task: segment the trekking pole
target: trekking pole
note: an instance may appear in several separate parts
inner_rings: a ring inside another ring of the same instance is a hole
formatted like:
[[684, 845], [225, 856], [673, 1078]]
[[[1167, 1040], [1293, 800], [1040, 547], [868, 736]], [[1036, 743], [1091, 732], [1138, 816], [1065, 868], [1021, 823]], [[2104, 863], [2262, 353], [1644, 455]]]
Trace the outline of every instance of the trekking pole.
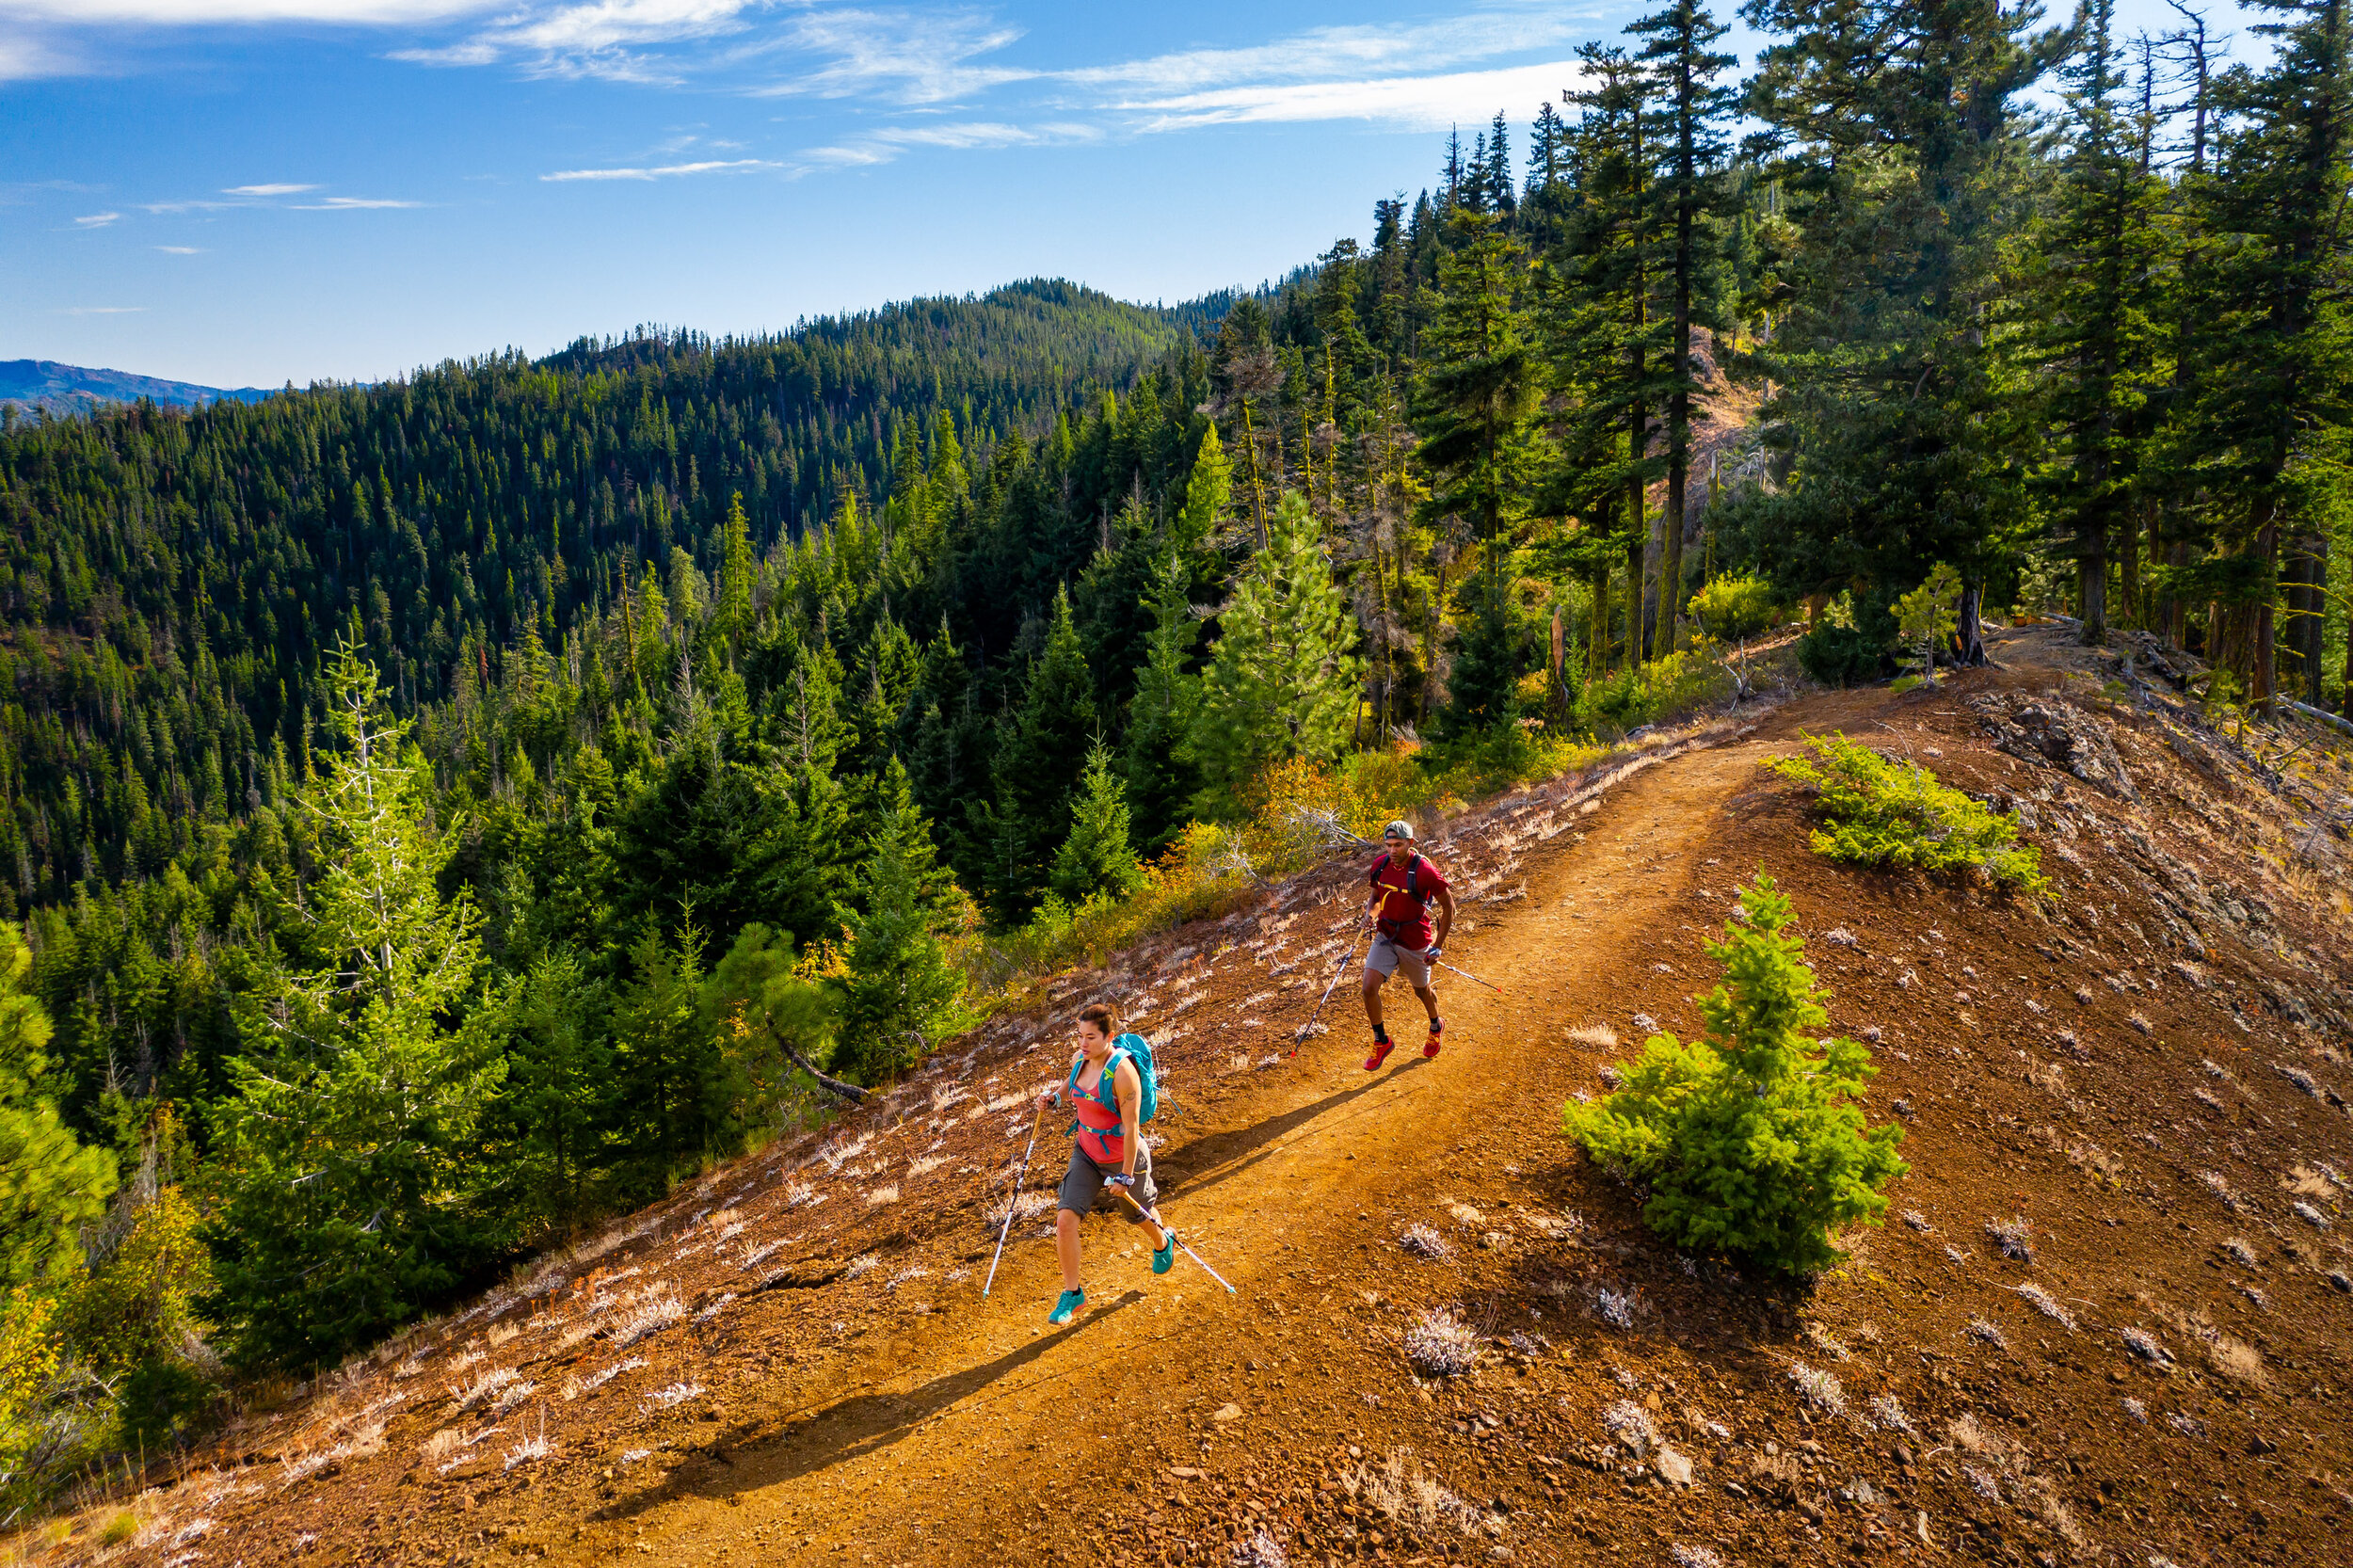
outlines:
[[1296, 1032], [1294, 1036], [1295, 1044], [1289, 1055], [1295, 1056], [1300, 1043], [1308, 1038], [1316, 1024], [1321, 1010], [1337, 988], [1337, 982], [1353, 963], [1356, 945], [1353, 943], [1348, 956], [1334, 972], [1331, 982], [1311, 1015], [1310, 1019]]
[[[1238, 1294], [1234, 1287], [1221, 1276], [1171, 1228], [1162, 1222], [1152, 1221], [1160, 1226], [1181, 1250], [1231, 1294]], [[1112, 1190], [1142, 1218], [1149, 1220], [1152, 1218], [1125, 1188], [1115, 1186]]]
[[1022, 1186], [1026, 1179], [1026, 1172], [1034, 1144], [1044, 1108], [1042, 1102], [1034, 1112], [1029, 1143], [1022, 1159], [1019, 1174], [1008, 1198], [1008, 1210], [984, 1289], [984, 1300], [988, 1296], [1017, 1207]]
[[1492, 983], [1460, 968], [1440, 959], [1433, 959], [1433, 963], [1477, 984], [1501, 994], [1507, 994], [1504, 988]]

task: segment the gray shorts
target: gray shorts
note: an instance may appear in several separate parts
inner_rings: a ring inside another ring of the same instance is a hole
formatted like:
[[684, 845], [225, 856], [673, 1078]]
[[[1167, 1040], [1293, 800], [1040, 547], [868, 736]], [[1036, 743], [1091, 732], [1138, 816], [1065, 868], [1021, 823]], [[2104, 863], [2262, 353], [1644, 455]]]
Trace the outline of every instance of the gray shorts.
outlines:
[[1366, 960], [1366, 974], [1386, 977], [1393, 972], [1400, 973], [1417, 992], [1429, 988], [1430, 975], [1429, 961], [1420, 951], [1401, 945], [1386, 936], [1377, 936], [1370, 946]]
[[[1082, 1216], [1099, 1205], [1116, 1210], [1131, 1224], [1142, 1224], [1142, 1220], [1106, 1188], [1105, 1177], [1118, 1173], [1118, 1165], [1100, 1165], [1074, 1144], [1071, 1161], [1060, 1188], [1058, 1208]], [[1140, 1207], [1148, 1210], [1157, 1203], [1157, 1188], [1153, 1178], [1150, 1149], [1141, 1145], [1137, 1151], [1136, 1182], [1129, 1191]]]

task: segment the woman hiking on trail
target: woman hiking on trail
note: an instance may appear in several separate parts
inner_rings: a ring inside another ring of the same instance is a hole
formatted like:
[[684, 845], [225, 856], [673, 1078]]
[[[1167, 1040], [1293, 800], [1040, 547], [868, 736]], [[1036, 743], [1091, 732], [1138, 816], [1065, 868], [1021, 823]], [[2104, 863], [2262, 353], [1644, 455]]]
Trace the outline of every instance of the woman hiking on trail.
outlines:
[[1048, 1321], [1064, 1324], [1088, 1305], [1080, 1282], [1080, 1222], [1108, 1188], [1124, 1189], [1134, 1207], [1131, 1224], [1146, 1225], [1155, 1239], [1152, 1272], [1164, 1274], [1174, 1265], [1176, 1237], [1159, 1224], [1150, 1155], [1140, 1135], [1140, 1121], [1149, 1117], [1145, 1075], [1152, 1071], [1149, 1047], [1136, 1035], [1120, 1035], [1114, 1010], [1100, 1003], [1086, 1006], [1079, 1015], [1079, 1044], [1064, 1085], [1041, 1092], [1039, 1108], [1060, 1103], [1066, 1089], [1077, 1119], [1072, 1158], [1060, 1189], [1056, 1230], [1064, 1288]]
[[[1441, 1049], [1443, 1024], [1430, 982], [1430, 964], [1439, 956], [1456, 911], [1449, 882], [1431, 861], [1416, 853], [1412, 824], [1401, 820], [1389, 823], [1384, 832], [1385, 854], [1369, 869], [1370, 898], [1367, 913], [1374, 933], [1362, 977], [1363, 1003], [1373, 1032], [1373, 1050], [1364, 1065], [1368, 1072], [1378, 1070], [1394, 1046], [1384, 1026], [1381, 990], [1392, 971], [1402, 974], [1426, 1010], [1429, 1032], [1422, 1054], [1433, 1059]], [[1427, 908], [1434, 902], [1440, 910], [1433, 935]]]

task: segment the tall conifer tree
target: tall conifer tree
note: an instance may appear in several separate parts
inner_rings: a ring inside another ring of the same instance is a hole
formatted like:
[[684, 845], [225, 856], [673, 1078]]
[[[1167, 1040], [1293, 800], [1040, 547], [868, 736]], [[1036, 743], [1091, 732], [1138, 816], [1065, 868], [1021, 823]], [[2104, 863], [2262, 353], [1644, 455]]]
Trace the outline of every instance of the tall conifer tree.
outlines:
[[1684, 601], [1683, 544], [1687, 529], [1693, 392], [1692, 332], [1697, 311], [1712, 317], [1714, 222], [1727, 208], [1727, 192], [1717, 166], [1726, 151], [1723, 130], [1735, 95], [1716, 80], [1738, 59], [1710, 48], [1726, 31], [1697, 0], [1673, 0], [1665, 8], [1629, 25], [1628, 33], [1649, 40], [1638, 58], [1652, 72], [1657, 106], [1659, 172], [1654, 189], [1667, 232], [1661, 266], [1672, 330], [1663, 375], [1666, 402], [1666, 492], [1659, 567], [1661, 650], [1672, 651]]
[[1220, 634], [1204, 678], [1195, 743], [1209, 784], [1229, 789], [1254, 777], [1268, 764], [1296, 757], [1322, 762], [1337, 755], [1348, 740], [1361, 676], [1353, 616], [1333, 577], [1316, 519], [1297, 492], [1287, 492], [1276, 511], [1269, 543], [1240, 574], [1219, 617]]

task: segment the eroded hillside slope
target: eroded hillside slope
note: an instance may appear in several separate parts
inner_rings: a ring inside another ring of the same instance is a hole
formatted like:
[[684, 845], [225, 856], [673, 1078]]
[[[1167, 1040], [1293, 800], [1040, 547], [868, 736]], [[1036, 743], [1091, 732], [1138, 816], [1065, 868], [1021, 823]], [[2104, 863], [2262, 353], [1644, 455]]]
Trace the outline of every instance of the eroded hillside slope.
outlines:
[[[1927, 692], [1825, 694], [1655, 743], [1636, 760], [1437, 825], [1432, 848], [1472, 896], [1449, 955], [1504, 991], [1446, 982], [1449, 1048], [1369, 1077], [1348, 981], [1295, 1056], [1292, 1035], [1352, 946], [1361, 857], [1344, 855], [1232, 918], [1171, 933], [946, 1051], [879, 1107], [729, 1167], [530, 1278], [226, 1434], [183, 1476], [136, 1500], [136, 1536], [103, 1545], [107, 1509], [19, 1545], [40, 1563], [850, 1560], [855, 1562], [1816, 1561], [1849, 1552], [1943, 1560], [2305, 1563], [2331, 1560], [2353, 1506], [2346, 1368], [2353, 1271], [2342, 1226], [2352, 1148], [2344, 772], [2318, 745], [2269, 764], [2182, 713], [2144, 674], [2034, 632], [1997, 640], [2003, 664]], [[1801, 1292], [1674, 1256], [1641, 1229], [1635, 1202], [1559, 1136], [1559, 1107], [1655, 1027], [1689, 1031], [1713, 969], [1699, 947], [1760, 866], [1792, 893], [1838, 1028], [1875, 1043], [1874, 1117], [1900, 1117], [1912, 1173], [1844, 1269]], [[1189, 1263], [1158, 1279], [1122, 1226], [1089, 1222], [1091, 1315], [1048, 1331], [1058, 1144], [1043, 1140], [994, 1294], [979, 1294], [1033, 1088], [1065, 1063], [1067, 1015], [1099, 996], [1160, 1038], [1170, 1105], [1156, 1130], [1166, 1212], [1241, 1291], [1230, 1298]], [[2051, 910], [1839, 869], [1808, 852], [1804, 807], [1758, 766], [1805, 730], [1833, 728], [1918, 757], [1954, 784], [2012, 803], [2060, 884]], [[1433, 1312], [1467, 1325], [1474, 1370], [1417, 1379], [1403, 1342]]]

